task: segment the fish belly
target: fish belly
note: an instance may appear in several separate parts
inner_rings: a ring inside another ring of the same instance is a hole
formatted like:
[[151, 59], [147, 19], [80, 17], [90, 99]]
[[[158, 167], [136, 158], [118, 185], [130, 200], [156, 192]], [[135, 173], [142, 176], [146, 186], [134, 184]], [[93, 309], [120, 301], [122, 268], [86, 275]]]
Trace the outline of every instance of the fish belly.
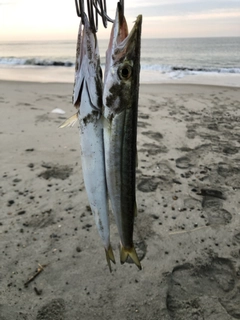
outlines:
[[103, 143], [103, 132], [101, 120], [95, 117], [90, 114], [87, 121], [79, 114], [81, 150], [82, 169], [85, 186], [89, 202], [98, 230], [98, 231], [107, 251], [110, 245], [109, 223], [108, 212], [109, 212], [108, 203], [107, 188], [105, 174], [104, 152]]

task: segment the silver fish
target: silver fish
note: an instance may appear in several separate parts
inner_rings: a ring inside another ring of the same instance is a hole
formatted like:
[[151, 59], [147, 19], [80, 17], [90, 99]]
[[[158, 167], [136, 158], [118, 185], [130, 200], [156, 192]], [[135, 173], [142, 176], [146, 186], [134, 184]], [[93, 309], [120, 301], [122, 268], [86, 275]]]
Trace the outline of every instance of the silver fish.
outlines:
[[138, 16], [131, 32], [128, 35], [128, 27], [120, 4], [118, 4], [115, 21], [113, 25], [108, 49], [106, 53], [106, 66], [104, 80], [103, 98], [104, 116], [105, 118], [104, 133], [105, 162], [108, 191], [112, 209], [116, 222], [120, 239], [120, 259], [121, 263], [125, 262], [129, 255], [140, 270], [141, 265], [133, 243], [133, 238], [134, 218], [137, 212], [136, 203], [136, 195], [135, 176], [137, 160], [136, 147], [139, 83], [140, 63], [140, 53], [141, 35], [142, 15]]
[[[82, 25], [80, 25], [77, 46], [75, 81], [73, 93], [73, 104], [78, 110], [77, 116], [80, 126], [81, 156], [83, 176], [86, 190], [89, 202], [98, 230], [100, 236], [103, 242], [105, 248], [107, 263], [111, 272], [111, 265], [110, 260], [115, 263], [115, 259], [110, 242], [109, 219], [108, 215], [109, 211], [107, 189], [105, 173], [104, 151], [103, 138], [103, 126], [101, 114], [102, 110], [102, 79], [100, 63], [100, 58], [96, 34], [92, 32], [86, 14], [84, 17], [84, 26], [82, 32]], [[76, 115], [65, 122], [61, 127], [72, 125], [76, 119]]]

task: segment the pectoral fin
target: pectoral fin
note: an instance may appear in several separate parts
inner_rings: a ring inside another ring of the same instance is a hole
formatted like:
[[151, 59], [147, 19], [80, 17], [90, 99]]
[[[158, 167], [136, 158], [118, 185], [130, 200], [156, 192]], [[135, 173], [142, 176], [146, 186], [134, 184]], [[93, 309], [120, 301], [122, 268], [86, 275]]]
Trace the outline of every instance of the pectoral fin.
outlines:
[[66, 120], [64, 123], [59, 126], [59, 128], [72, 127], [73, 127], [78, 120], [78, 113], [75, 114]]

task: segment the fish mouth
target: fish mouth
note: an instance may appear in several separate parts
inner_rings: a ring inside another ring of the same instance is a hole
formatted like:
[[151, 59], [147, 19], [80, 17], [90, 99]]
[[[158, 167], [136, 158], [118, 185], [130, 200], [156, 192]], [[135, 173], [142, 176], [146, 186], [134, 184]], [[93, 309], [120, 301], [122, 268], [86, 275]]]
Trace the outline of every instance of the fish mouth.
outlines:
[[139, 38], [140, 40], [141, 31], [142, 19], [142, 15], [138, 15], [138, 16], [132, 29], [130, 33], [128, 31], [128, 26], [126, 20], [124, 16], [123, 9], [120, 3], [118, 2], [117, 6], [116, 15], [112, 31], [110, 38], [109, 48], [121, 45], [122, 41], [126, 46], [128, 42], [132, 42], [135, 37], [139, 34]]
[[124, 55], [129, 54], [130, 57], [133, 56], [133, 52], [138, 52], [140, 55], [141, 33], [142, 19], [142, 15], [138, 16], [130, 33], [128, 31], [128, 27], [123, 11], [121, 4], [118, 1], [117, 7], [116, 14], [115, 18], [110, 37], [109, 44], [106, 54], [106, 59], [105, 74], [104, 79], [106, 80], [108, 74], [111, 66], [114, 62], [112, 59], [116, 60], [120, 60]]
[[141, 33], [142, 19], [142, 15], [138, 15], [138, 16], [130, 33], [124, 38], [122, 42], [118, 44], [118, 48], [121, 50], [122, 49], [125, 53], [133, 51], [140, 50], [141, 38]]
[[126, 21], [124, 17], [122, 15], [122, 10], [118, 11], [118, 15], [117, 13], [118, 21], [116, 21], [119, 29], [119, 35], [117, 39], [116, 40], [116, 45], [113, 52], [112, 52], [115, 58], [115, 59], [114, 63], [119, 62], [127, 61], [131, 61], [132, 65], [135, 65], [134, 69], [138, 63], [134, 63], [140, 60], [141, 35], [142, 18], [142, 14], [137, 17], [132, 29], [129, 34], [126, 34], [126, 26], [125, 28]]
[[116, 30], [115, 31], [115, 41], [117, 45], [121, 43], [128, 35], [128, 26], [126, 20], [124, 16], [123, 9], [120, 3], [118, 1], [117, 7], [115, 20], [114, 22]]

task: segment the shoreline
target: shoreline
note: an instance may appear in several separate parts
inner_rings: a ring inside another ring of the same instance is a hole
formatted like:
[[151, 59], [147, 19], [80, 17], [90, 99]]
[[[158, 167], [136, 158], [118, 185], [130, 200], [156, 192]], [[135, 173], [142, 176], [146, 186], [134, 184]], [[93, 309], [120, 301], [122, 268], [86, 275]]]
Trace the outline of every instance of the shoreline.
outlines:
[[[162, 87], [166, 87], [166, 88], [170, 87], [174, 88], [189, 87], [198, 88], [196, 87], [211, 88], [217, 88], [236, 89], [236, 90], [240, 89], [240, 86], [236, 85], [229, 85], [222, 83], [223, 84], [203, 83], [199, 83], [195, 82], [191, 83], [182, 81], [180, 82], [170, 81], [172, 82], [150, 82], [140, 83], [139, 87], [140, 89], [145, 87], [147, 88], [151, 87], [157, 89]], [[25, 86], [26, 85], [38, 85], [43, 86], [47, 85], [54, 86], [64, 86], [68, 87], [73, 88], [73, 81], [72, 83], [68, 82], [43, 82], [39, 81], [13, 80], [9, 80], [1, 79], [0, 77], [0, 83], [4, 84], [6, 83], [13, 84], [17, 84]]]
[[[231, 87], [240, 87], [240, 74], [230, 73], [207, 73], [186, 74], [183, 72], [175, 72], [167, 73], [144, 71], [140, 71], [140, 84], [180, 84], [215, 85]], [[9, 68], [5, 67], [0, 69], [0, 81], [13, 81], [26, 82], [49, 83], [59, 83], [74, 84], [74, 68], [64, 67], [37, 67], [27, 68], [23, 67]]]

